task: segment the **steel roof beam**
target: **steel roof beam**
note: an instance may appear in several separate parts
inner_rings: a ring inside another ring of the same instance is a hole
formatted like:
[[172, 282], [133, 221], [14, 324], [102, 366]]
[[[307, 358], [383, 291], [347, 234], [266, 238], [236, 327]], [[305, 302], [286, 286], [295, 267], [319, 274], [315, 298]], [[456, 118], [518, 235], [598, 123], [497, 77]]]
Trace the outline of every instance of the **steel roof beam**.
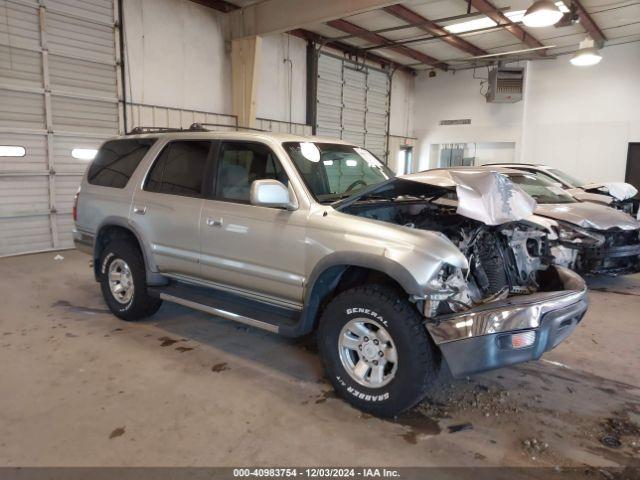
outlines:
[[573, 4], [579, 17], [580, 23], [586, 31], [598, 46], [602, 46], [602, 45], [607, 39], [605, 35], [592, 18], [580, 2], [579, 0], [572, 0], [572, 4]]
[[348, 55], [356, 56], [384, 66], [391, 66], [392, 68], [415, 74], [415, 70], [405, 65], [392, 60], [369, 52], [363, 51], [357, 47], [344, 43], [304, 29], [296, 29], [287, 33], [295, 36], [315, 43], [319, 45], [330, 47], [338, 50]]
[[416, 24], [418, 28], [430, 34], [441, 38], [441, 40], [450, 45], [473, 56], [485, 55], [489, 53], [464, 39], [448, 32], [447, 30], [436, 23], [427, 19], [419, 14], [400, 4], [388, 6], [383, 8], [384, 11], [400, 19], [409, 24]]
[[333, 28], [337, 29], [365, 40], [375, 45], [382, 45], [391, 44], [385, 47], [389, 50], [411, 58], [420, 62], [446, 71], [449, 68], [447, 64], [437, 59], [419, 51], [410, 48], [403, 45], [394, 45], [391, 40], [378, 34], [365, 29], [343, 19], [328, 21], [327, 24]]
[[533, 48], [541, 47], [545, 46], [541, 42], [531, 35], [519, 25], [514, 23], [488, 0], [469, 0], [472, 6], [484, 14], [524, 43]]

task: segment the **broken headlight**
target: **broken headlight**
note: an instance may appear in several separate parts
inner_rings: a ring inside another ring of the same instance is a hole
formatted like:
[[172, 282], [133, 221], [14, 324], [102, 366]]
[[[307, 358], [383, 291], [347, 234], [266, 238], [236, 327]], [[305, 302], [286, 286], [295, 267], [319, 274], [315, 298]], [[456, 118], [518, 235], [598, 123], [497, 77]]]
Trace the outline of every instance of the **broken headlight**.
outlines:
[[605, 243], [605, 237], [602, 235], [574, 225], [562, 222], [558, 222], [557, 230], [557, 234], [560, 241], [563, 242], [579, 244], [591, 247], [598, 247]]

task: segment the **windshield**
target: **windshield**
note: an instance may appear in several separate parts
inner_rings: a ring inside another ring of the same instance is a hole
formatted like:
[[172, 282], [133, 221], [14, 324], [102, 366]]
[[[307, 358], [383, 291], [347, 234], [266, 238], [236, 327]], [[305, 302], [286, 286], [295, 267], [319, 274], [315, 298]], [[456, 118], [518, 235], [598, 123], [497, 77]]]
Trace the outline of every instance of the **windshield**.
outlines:
[[548, 181], [542, 179], [534, 174], [524, 173], [509, 173], [505, 174], [514, 184], [518, 185], [528, 194], [532, 197], [540, 204], [575, 203], [575, 199], [561, 188]]
[[332, 202], [353, 195], [363, 188], [380, 183], [394, 176], [393, 172], [367, 150], [352, 146], [339, 144], [308, 142], [286, 142], [283, 146], [293, 161], [307, 186], [318, 201], [323, 202]]
[[555, 169], [549, 169], [549, 172], [554, 175], [571, 188], [580, 188], [585, 183], [559, 170]]

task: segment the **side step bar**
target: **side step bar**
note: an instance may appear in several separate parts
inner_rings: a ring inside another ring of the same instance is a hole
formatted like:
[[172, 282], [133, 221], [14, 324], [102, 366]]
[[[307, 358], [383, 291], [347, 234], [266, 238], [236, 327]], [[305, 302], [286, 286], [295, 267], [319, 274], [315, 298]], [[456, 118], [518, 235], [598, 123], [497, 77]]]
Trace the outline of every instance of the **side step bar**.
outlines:
[[176, 282], [166, 286], [154, 287], [149, 287], [149, 293], [164, 300], [253, 327], [259, 328], [270, 332], [287, 336], [298, 336], [301, 316], [300, 311], [261, 302], [228, 292]]

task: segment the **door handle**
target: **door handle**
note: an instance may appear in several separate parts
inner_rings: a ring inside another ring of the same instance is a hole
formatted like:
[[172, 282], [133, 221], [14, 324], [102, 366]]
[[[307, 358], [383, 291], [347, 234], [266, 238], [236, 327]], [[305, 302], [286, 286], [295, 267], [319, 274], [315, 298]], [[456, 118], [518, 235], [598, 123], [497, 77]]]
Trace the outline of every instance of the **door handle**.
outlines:
[[140, 215], [144, 215], [145, 214], [147, 210], [147, 206], [138, 207], [134, 206], [133, 211], [135, 213]]
[[221, 218], [212, 218], [208, 217], [206, 220], [206, 222], [207, 226], [214, 227], [221, 227], [223, 224], [223, 219]]

